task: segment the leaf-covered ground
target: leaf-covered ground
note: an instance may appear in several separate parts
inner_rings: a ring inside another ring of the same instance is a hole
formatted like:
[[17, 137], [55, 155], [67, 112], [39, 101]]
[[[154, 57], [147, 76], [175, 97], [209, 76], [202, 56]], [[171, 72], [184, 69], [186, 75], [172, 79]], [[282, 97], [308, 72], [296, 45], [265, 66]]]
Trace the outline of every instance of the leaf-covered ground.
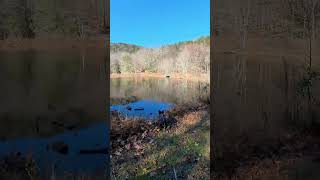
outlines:
[[170, 124], [164, 127], [156, 123], [152, 123], [141, 120], [121, 120], [121, 118], [113, 118], [112, 122], [111, 139], [112, 145], [111, 149], [112, 175], [112, 179], [124, 179], [128, 178], [149, 179], [209, 179], [210, 163], [210, 123], [208, 109], [204, 106], [195, 108], [191, 107], [177, 108], [167, 113], [172, 117], [175, 117], [177, 121], [175, 124]]
[[320, 148], [319, 127], [315, 127], [301, 131], [295, 131], [284, 133], [285, 135], [274, 139], [261, 141], [259, 144], [254, 144], [247, 142], [242, 144], [235, 149], [236, 144], [227, 144], [227, 146], [223, 148], [223, 154], [215, 158], [213, 178], [216, 179], [319, 179], [320, 173], [318, 170], [320, 169]]

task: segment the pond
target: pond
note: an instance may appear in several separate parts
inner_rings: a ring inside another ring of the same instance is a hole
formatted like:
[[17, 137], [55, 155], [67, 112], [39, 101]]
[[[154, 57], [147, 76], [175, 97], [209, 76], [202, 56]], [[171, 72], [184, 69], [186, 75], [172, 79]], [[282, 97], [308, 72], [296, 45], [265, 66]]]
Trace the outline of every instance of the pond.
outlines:
[[111, 93], [110, 91], [111, 101], [111, 105], [110, 110], [119, 112], [126, 117], [131, 118], [143, 118], [149, 120], [153, 120], [157, 118], [162, 111], [168, 110], [176, 106], [182, 106], [186, 104], [196, 104], [209, 97], [209, 84], [204, 82], [178, 79], [164, 78], [138, 77], [133, 77], [131, 78], [112, 78], [110, 83]]
[[108, 146], [108, 129], [105, 110], [106, 84], [104, 60], [105, 55], [102, 49], [87, 49], [85, 54], [76, 49], [67, 49], [56, 51], [39, 51], [35, 50], [6, 52], [0, 50], [0, 81], [1, 85], [0, 92], [0, 159], [11, 154], [18, 154], [24, 156], [30, 156], [36, 161], [36, 165], [40, 168], [40, 173], [47, 175], [52, 172], [52, 166], [57, 174], [65, 172], [76, 173], [83, 173], [88, 174], [99, 171], [104, 172], [108, 164], [106, 147]]
[[[53, 167], [56, 174], [61, 174], [65, 172], [90, 174], [99, 172], [104, 173], [108, 166], [107, 147], [109, 143], [109, 128], [106, 119], [107, 110], [106, 105], [106, 72], [103, 68], [105, 53], [100, 49], [88, 49], [85, 54], [76, 49], [66, 49], [68, 50], [50, 51], [29, 50], [25, 51], [0, 51], [0, 99], [0, 160], [11, 154], [16, 154], [24, 157], [31, 156], [35, 161], [42, 175], [49, 176]], [[122, 78], [110, 80], [111, 110], [118, 110], [131, 117], [143, 117], [149, 119], [156, 119], [160, 112], [180, 105], [200, 102], [202, 98], [209, 95], [209, 85], [205, 83], [167, 78]]]

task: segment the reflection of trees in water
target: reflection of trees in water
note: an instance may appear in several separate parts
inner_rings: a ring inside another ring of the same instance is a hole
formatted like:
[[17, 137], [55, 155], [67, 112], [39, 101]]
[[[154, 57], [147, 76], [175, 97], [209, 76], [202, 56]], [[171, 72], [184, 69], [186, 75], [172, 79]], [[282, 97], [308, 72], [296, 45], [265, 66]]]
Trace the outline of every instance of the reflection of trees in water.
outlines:
[[[34, 50], [33, 51], [5, 52], [0, 52], [0, 81], [1, 85], [0, 92], [0, 125], [1, 129], [10, 127], [15, 134], [22, 134], [27, 135], [34, 131], [34, 120], [40, 118], [40, 126], [46, 124], [46, 132], [53, 130], [49, 123], [54, 119], [51, 118], [53, 114], [58, 115], [76, 108], [91, 116], [83, 120], [78, 120], [82, 125], [95, 122], [102, 119], [102, 108], [105, 112], [105, 101], [102, 99], [106, 92], [99, 94], [100, 90], [105, 82], [100, 78], [99, 65], [103, 60], [102, 53], [97, 56], [96, 52], [90, 54], [91, 60], [83, 71], [80, 72], [81, 61], [81, 57], [77, 51], [59, 52], [41, 52]], [[101, 57], [101, 62], [98, 58]]]
[[33, 69], [35, 61], [35, 53], [31, 50], [25, 53], [20, 55], [22, 60], [20, 67], [20, 72], [22, 73], [20, 74], [21, 80], [20, 78], [23, 87], [26, 93], [26, 96], [28, 96], [30, 92], [30, 88], [32, 87], [32, 81], [34, 77], [34, 71]]
[[209, 95], [208, 84], [206, 83], [183, 80], [162, 79], [158, 78], [120, 78], [118, 79], [111, 79], [111, 98], [120, 97], [124, 98], [130, 96], [136, 96], [140, 99], [152, 99], [180, 104], [181, 103], [189, 103], [198, 102], [199, 98], [204, 96]]
[[78, 80], [80, 73], [80, 61], [75, 58], [77, 57], [73, 57], [73, 59], [69, 59], [56, 61], [51, 61], [52, 65], [52, 67], [55, 67], [55, 72], [52, 73], [55, 73], [49, 76], [52, 76], [52, 88], [47, 90], [49, 90], [48, 98], [49, 96], [49, 102], [55, 104], [62, 104], [67, 101], [72, 97], [75, 92], [74, 91], [77, 86]]
[[2, 60], [3, 65], [7, 66], [8, 71], [2, 71], [3, 83], [11, 92], [7, 92], [13, 96], [20, 96], [23, 103], [29, 98], [36, 98], [36, 100], [46, 100], [59, 101], [67, 100], [76, 86], [77, 79], [79, 74], [78, 70], [79, 63], [77, 63], [77, 57], [72, 57], [73, 59], [63, 57], [59, 55], [53, 56], [50, 54], [41, 53], [30, 50], [21, 53], [13, 54], [6, 56], [0, 56], [4, 57]]

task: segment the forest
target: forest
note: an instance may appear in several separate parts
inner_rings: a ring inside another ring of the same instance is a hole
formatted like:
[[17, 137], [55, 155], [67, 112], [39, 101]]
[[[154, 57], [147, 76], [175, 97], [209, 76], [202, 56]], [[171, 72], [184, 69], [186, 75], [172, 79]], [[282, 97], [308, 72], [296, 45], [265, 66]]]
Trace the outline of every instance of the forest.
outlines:
[[157, 48], [147, 48], [139, 46], [120, 43], [111, 44], [110, 55], [110, 61], [111, 73], [137, 73], [144, 72], [159, 73], [168, 74], [172, 73], [193, 74], [210, 74], [210, 36], [205, 36], [197, 39], [193, 41], [189, 41], [178, 43], [171, 45], [167, 45]]
[[213, 138], [210, 143], [214, 146], [213, 153], [215, 158], [211, 161], [213, 169], [214, 178], [221, 179], [302, 179], [319, 177], [318, 171], [319, 167], [315, 160], [319, 149], [313, 145], [319, 142], [320, 112], [320, 96], [319, 92], [320, 82], [319, 36], [320, 26], [320, 0], [241, 0], [237, 1], [225, 0], [212, 3], [212, 12], [213, 37], [211, 62], [213, 69], [211, 79], [213, 92], [210, 96], [214, 99], [211, 109], [212, 114], [211, 121], [214, 127]]
[[98, 34], [107, 34], [109, 31], [108, 25], [109, 23], [109, 19], [107, 11], [106, 0], [93, 0], [89, 1], [83, 0], [78, 0], [75, 4], [75, 2], [60, 0], [0, 0], [0, 5], [1, 9], [0, 14], [0, 40], [16, 38], [32, 39], [51, 36], [65, 36], [78, 37], [82, 38], [88, 36], [95, 36]]

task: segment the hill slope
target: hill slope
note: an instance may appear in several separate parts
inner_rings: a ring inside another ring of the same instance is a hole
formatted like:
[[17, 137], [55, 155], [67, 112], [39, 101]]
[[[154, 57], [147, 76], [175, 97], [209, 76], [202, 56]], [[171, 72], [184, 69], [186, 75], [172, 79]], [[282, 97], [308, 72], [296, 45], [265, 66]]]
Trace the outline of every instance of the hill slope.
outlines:
[[210, 36], [204, 36], [192, 41], [187, 41], [163, 46], [159, 48], [147, 48], [140, 46], [130, 44], [120, 43], [115, 43], [111, 44], [110, 50], [111, 62], [111, 73], [123, 73], [125, 72], [130, 73], [143, 72], [147, 71], [149, 72], [172, 73], [176, 73], [201, 74], [209, 72], [209, 66], [210, 58], [209, 60], [210, 46]]

